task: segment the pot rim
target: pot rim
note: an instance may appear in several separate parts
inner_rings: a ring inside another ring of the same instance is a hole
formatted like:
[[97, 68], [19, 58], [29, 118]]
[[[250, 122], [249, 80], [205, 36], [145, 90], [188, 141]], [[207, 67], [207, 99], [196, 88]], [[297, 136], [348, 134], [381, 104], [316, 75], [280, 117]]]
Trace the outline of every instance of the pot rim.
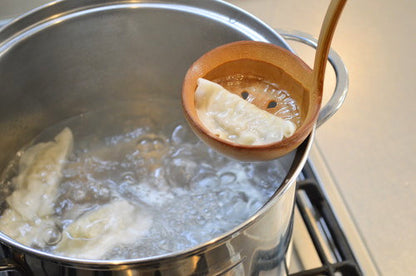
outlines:
[[296, 179], [306, 162], [314, 140], [316, 130], [314, 129], [308, 137], [296, 150], [294, 159], [284, 180], [280, 186], [270, 198], [258, 211], [245, 221], [219, 236], [197, 246], [189, 248], [183, 251], [175, 252], [149, 257], [132, 259], [115, 259], [105, 260], [83, 259], [68, 257], [49, 253], [26, 246], [12, 239], [0, 231], [0, 242], [13, 247], [21, 251], [25, 254], [33, 255], [41, 258], [45, 258], [51, 261], [71, 266], [87, 266], [90, 268], [103, 268], [104, 265], [109, 268], [122, 265], [150, 265], [154, 263], [160, 264], [165, 262], [169, 262], [172, 258], [177, 259], [184, 259], [190, 256], [194, 256], [207, 251], [224, 243], [243, 232], [263, 216], [268, 210], [292, 185], [296, 185]]
[[[260, 20], [247, 12], [233, 5], [222, 0], [209, 1], [201, 0], [194, 0], [190, 2], [185, 0], [177, 0], [173, 2], [168, 0], [162, 1], [150, 0], [144, 1], [104, 0], [89, 0], [85, 1], [67, 0], [60, 0], [43, 5], [26, 13], [12, 21], [0, 29], [0, 55], [21, 41], [54, 24], [82, 15], [113, 8], [130, 8], [149, 7], [171, 9], [187, 12], [209, 17], [216, 20], [224, 20], [234, 28], [250, 31], [250, 37], [254, 40], [283, 44], [288, 50], [292, 51], [290, 47], [278, 33]], [[90, 268], [108, 266], [133, 265], [138, 264], [142, 265], [167, 262], [172, 258], [181, 259], [207, 251], [211, 248], [216, 247], [244, 231], [259, 219], [295, 182], [306, 161], [314, 139], [315, 131], [314, 128], [306, 140], [297, 148], [290, 169], [279, 187], [266, 203], [254, 214], [245, 221], [223, 234], [200, 245], [181, 251], [143, 258], [114, 260], [79, 259], [52, 254], [23, 245], [0, 232], [0, 242], [24, 253], [47, 259], [53, 262], [71, 266], [86, 266]], [[237, 13], [239, 21], [229, 22]], [[220, 10], [221, 14], [215, 12]]]

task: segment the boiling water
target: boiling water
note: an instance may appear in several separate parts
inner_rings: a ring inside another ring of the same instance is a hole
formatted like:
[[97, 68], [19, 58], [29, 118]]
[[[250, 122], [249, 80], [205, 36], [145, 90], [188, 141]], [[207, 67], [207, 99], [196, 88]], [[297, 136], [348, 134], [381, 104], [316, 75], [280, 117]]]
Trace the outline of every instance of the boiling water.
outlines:
[[[47, 246], [41, 249], [54, 253], [55, 246], [62, 238], [62, 230], [84, 213], [99, 207], [117, 199], [124, 199], [144, 210], [151, 221], [151, 226], [142, 238], [128, 244], [118, 244], [99, 258], [106, 259], [124, 259], [148, 257], [189, 249], [225, 233], [245, 221], [264, 205], [276, 190], [284, 178], [284, 170], [279, 161], [264, 163], [242, 163], [225, 157], [208, 148], [196, 138], [182, 119], [182, 112], [171, 108], [164, 102], [130, 104], [120, 107], [82, 115], [49, 128], [32, 142], [50, 141], [65, 127], [69, 127], [74, 135], [74, 150], [64, 168], [55, 206], [56, 227], [45, 232], [45, 239]], [[17, 172], [15, 159], [2, 179], [3, 195], [7, 196], [13, 189], [13, 178]], [[97, 256], [90, 256], [93, 260]]]

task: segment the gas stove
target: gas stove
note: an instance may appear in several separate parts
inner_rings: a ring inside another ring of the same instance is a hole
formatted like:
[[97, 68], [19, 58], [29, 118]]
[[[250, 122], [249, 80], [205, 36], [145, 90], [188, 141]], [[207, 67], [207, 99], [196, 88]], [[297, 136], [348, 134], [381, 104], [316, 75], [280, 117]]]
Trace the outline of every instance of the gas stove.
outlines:
[[287, 253], [286, 260], [287, 265], [283, 275], [299, 276], [304, 275], [376, 275], [380, 274], [359, 234], [358, 229], [354, 223], [342, 198], [339, 193], [327, 167], [317, 146], [314, 145], [309, 158], [297, 181], [296, 202], [292, 239]]

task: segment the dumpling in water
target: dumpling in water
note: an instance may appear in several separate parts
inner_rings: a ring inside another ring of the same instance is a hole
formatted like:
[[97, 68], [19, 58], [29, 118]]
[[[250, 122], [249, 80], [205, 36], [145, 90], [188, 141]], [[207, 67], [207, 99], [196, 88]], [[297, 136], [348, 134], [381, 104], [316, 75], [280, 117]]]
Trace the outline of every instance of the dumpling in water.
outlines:
[[65, 128], [55, 137], [55, 141], [37, 144], [27, 149], [23, 154], [19, 162], [19, 174], [12, 180], [15, 190], [6, 200], [10, 208], [5, 210], [0, 219], [0, 230], [12, 238], [28, 246], [35, 245], [39, 247], [43, 247], [48, 237], [45, 236], [47, 228], [54, 227], [54, 222], [52, 216], [54, 213], [54, 204], [57, 197], [57, 189], [62, 177], [62, 169], [67, 160], [68, 155], [71, 153], [73, 145], [73, 136], [70, 128]]
[[122, 199], [117, 199], [103, 206], [101, 206], [84, 214], [65, 228], [63, 232], [63, 236], [61, 242], [56, 246], [55, 253], [71, 257], [85, 259], [100, 259], [109, 251], [118, 245], [134, 243], [144, 236], [150, 228], [152, 222], [151, 216], [141, 210], [137, 207]]

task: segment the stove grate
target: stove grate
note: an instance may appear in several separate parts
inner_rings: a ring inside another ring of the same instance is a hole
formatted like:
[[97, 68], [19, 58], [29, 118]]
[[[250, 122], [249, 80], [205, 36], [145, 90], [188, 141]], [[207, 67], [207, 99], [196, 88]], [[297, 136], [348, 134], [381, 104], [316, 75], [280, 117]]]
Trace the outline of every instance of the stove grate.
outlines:
[[361, 270], [344, 233], [322, 189], [318, 183], [313, 171], [308, 163], [303, 170], [304, 180], [298, 181], [295, 201], [298, 209], [315, 248], [317, 254], [322, 265], [315, 268], [308, 268], [298, 272], [292, 273], [287, 269], [289, 276], [310, 276], [314, 275], [343, 276], [358, 276], [363, 275]]

